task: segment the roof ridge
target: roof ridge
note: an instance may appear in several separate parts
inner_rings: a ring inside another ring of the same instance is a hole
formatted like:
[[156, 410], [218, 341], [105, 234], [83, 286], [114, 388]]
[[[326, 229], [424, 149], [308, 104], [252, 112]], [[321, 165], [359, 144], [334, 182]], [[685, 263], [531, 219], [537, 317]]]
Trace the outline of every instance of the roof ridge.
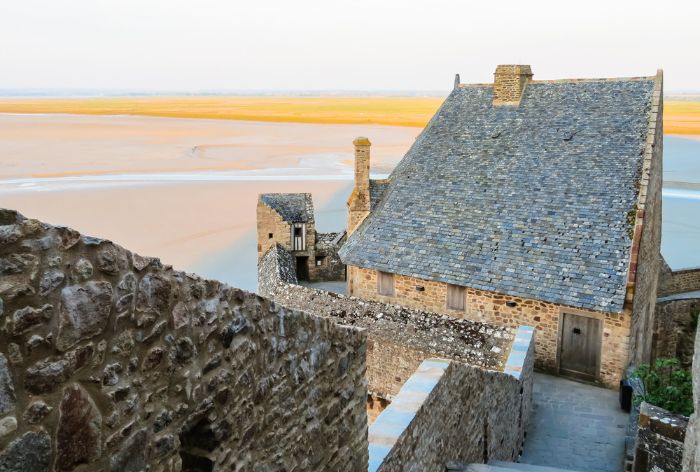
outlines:
[[[578, 83], [603, 82], [634, 81], [640, 81], [647, 80], [652, 81], [656, 79], [656, 75], [652, 76], [641, 76], [619, 77], [586, 78], [574, 78], [552, 79], [547, 79], [529, 80], [527, 84], [555, 84]], [[461, 88], [488, 87], [493, 87], [494, 83], [471, 83], [469, 84], [459, 84], [458, 87]]]

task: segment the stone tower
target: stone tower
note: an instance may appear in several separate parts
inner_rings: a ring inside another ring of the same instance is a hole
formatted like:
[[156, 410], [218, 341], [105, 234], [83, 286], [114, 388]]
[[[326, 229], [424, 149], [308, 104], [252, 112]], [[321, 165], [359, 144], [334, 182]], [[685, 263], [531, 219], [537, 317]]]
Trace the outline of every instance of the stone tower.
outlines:
[[522, 95], [527, 84], [532, 78], [533, 74], [529, 65], [498, 65], [494, 74], [494, 105], [518, 105], [522, 97]]
[[368, 138], [364, 137], [357, 137], [353, 142], [355, 150], [355, 186], [348, 200], [348, 217], [347, 234], [351, 234], [370, 212], [370, 190], [369, 186], [370, 168], [370, 148], [371, 144]]

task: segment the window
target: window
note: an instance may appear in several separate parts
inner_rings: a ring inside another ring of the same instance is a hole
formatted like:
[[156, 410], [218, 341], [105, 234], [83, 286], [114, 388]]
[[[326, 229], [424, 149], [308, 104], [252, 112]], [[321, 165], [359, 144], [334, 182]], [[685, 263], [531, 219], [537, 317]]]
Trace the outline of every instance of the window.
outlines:
[[394, 274], [378, 271], [377, 274], [377, 289], [379, 295], [394, 296]]
[[273, 233], [268, 233], [268, 238], [271, 239], [273, 238]]
[[292, 228], [291, 234], [292, 242], [292, 251], [306, 251], [306, 236], [305, 232], [306, 228], [304, 223], [293, 223]]
[[316, 256], [315, 260], [316, 266], [322, 266], [325, 258], [324, 256]]
[[448, 309], [457, 310], [465, 310], [465, 287], [449, 284], [447, 286], [446, 304]]

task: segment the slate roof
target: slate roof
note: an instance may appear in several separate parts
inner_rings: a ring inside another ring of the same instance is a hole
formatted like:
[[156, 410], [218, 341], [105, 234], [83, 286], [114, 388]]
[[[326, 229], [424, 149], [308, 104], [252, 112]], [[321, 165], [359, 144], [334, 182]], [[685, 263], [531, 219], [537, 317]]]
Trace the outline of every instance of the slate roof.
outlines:
[[372, 212], [379, 203], [389, 183], [388, 179], [370, 179], [369, 185], [370, 195], [370, 208]]
[[339, 252], [346, 264], [572, 306], [609, 312], [622, 312], [631, 247], [630, 226], [626, 217], [635, 207], [654, 84], [654, 78], [529, 82], [519, 106], [493, 106], [492, 85], [456, 87], [392, 174], [383, 199]]
[[268, 194], [261, 194], [259, 198], [266, 205], [277, 212], [286, 222], [293, 223], [295, 222], [302, 223], [314, 222], [313, 205], [312, 197], [310, 193], [270, 193]]

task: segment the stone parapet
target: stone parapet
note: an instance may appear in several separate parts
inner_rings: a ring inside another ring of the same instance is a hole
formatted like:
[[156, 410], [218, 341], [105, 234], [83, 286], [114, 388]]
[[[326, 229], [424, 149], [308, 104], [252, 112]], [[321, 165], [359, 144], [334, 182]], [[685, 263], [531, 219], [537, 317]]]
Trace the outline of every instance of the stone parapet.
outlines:
[[[514, 461], [520, 454], [531, 403], [531, 374], [525, 376], [486, 371], [456, 362], [442, 359], [430, 359], [422, 362], [416, 372], [410, 377], [394, 400], [379, 416], [369, 429], [369, 472], [380, 472], [415, 470], [445, 470], [445, 463], [464, 462]], [[527, 357], [522, 372], [531, 372], [533, 357]]]
[[688, 420], [688, 418], [681, 415], [675, 415], [663, 409], [644, 402], [640, 406], [635, 456], [633, 468], [633, 472], [673, 472], [682, 470], [683, 448]]
[[268, 251], [259, 262], [258, 290], [261, 295], [266, 296], [287, 307], [321, 313], [338, 323], [364, 329], [368, 337], [368, 378], [370, 391], [388, 397], [395, 395], [400, 387], [424, 359], [438, 356], [455, 360], [479, 367], [503, 372], [515, 334], [515, 329], [476, 321], [472, 321], [405, 307], [336, 294], [297, 285], [293, 273], [292, 260], [283, 247], [275, 247]]
[[182, 470], [330, 470], [367, 471], [367, 385], [365, 377], [366, 334], [355, 328], [339, 326], [331, 320], [283, 307], [257, 295], [175, 270], [154, 258], [141, 257], [105, 240], [84, 236], [69, 228], [48, 225], [7, 210], [0, 210], [0, 313], [6, 322], [0, 336], [0, 471], [128, 471], [176, 472]]

